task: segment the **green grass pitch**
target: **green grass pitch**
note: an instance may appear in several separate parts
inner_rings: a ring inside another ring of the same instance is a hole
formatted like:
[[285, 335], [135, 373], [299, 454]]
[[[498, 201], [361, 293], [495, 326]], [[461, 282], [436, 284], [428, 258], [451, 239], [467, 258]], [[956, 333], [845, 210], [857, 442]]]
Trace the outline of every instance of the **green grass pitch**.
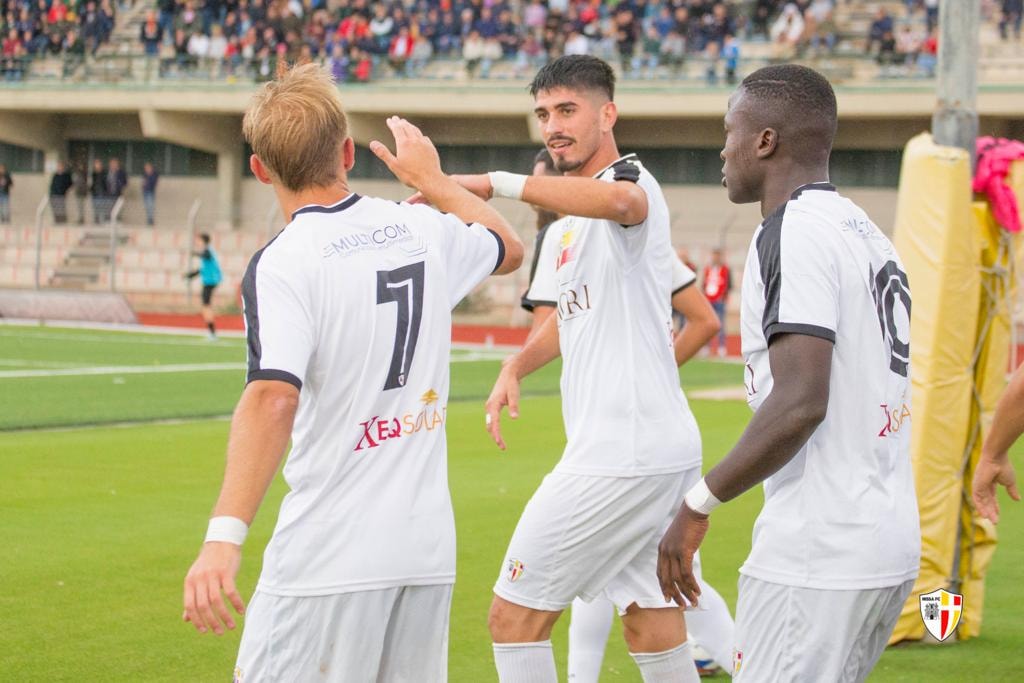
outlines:
[[[224, 681], [230, 676], [240, 633], [201, 636], [180, 620], [182, 580], [198, 549], [221, 478], [228, 423], [216, 417], [229, 413], [241, 390], [245, 343], [233, 338], [210, 344], [200, 338], [0, 325], [0, 633], [0, 681]], [[482, 402], [498, 369], [494, 354], [455, 353], [449, 411], [450, 478], [458, 529], [458, 574], [451, 623], [450, 680], [456, 683], [494, 682], [485, 613], [507, 541], [526, 499], [558, 458], [563, 442], [555, 366], [527, 382], [519, 420], [507, 423], [508, 452], [496, 451], [483, 429]], [[1024, 589], [1018, 568], [1024, 564], [1024, 508], [1004, 498], [1000, 545], [988, 578], [983, 637], [951, 646], [911, 646], [887, 650], [870, 681], [1024, 681], [1021, 647]], [[751, 526], [762, 498], [755, 490], [717, 512], [703, 554], [706, 578], [735, 606], [737, 569], [749, 549]], [[725, 453], [750, 418], [746, 405], [738, 401], [690, 400], [702, 431], [706, 469]], [[278, 479], [264, 503], [246, 545], [239, 585], [250, 595], [285, 486]], [[697, 361], [681, 372], [687, 390], [739, 384], [739, 365]], [[602, 681], [640, 681], [615, 627], [604, 663]], [[553, 634], [560, 673], [565, 680], [566, 618]], [[113, 424], [170, 419], [169, 423]]]

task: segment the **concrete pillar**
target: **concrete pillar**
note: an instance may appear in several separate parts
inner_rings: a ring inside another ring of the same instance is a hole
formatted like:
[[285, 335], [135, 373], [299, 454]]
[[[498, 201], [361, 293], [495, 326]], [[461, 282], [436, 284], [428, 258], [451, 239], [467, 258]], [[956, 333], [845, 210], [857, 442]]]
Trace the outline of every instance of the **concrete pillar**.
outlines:
[[51, 152], [58, 152], [64, 150], [65, 142], [63, 134], [63, 118], [57, 115], [33, 112], [0, 111], [0, 142]]
[[242, 147], [240, 143], [229, 149], [218, 152], [217, 159], [218, 196], [216, 228], [221, 229], [231, 229], [239, 226], [239, 206], [241, 194]]
[[239, 206], [241, 191], [242, 153], [241, 118], [236, 115], [228, 115], [170, 112], [149, 109], [139, 111], [139, 118], [143, 134], [149, 138], [159, 139], [217, 155], [218, 200], [215, 225], [219, 228], [238, 228]]

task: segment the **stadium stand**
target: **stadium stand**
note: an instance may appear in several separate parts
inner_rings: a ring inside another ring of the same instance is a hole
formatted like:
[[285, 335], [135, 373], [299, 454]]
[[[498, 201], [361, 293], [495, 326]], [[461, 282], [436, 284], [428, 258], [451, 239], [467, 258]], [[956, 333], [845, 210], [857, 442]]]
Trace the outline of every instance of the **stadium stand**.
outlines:
[[[936, 0], [688, 0], [619, 2], [544, 0], [507, 3], [478, 0], [421, 0], [390, 3], [356, 0], [142, 0], [117, 12], [111, 0], [80, 0], [65, 6], [64, 0], [2, 0], [3, 74], [7, 80], [56, 78], [95, 81], [192, 79], [233, 81], [270, 79], [278, 61], [322, 61], [342, 83], [396, 78], [509, 80], [522, 78], [547, 59], [568, 52], [589, 52], [617, 64], [626, 79], [727, 83], [768, 62], [796, 59], [809, 61], [836, 81], [931, 77], [937, 48], [932, 30], [937, 22]], [[984, 0], [984, 53], [980, 67], [983, 78], [1004, 80], [1021, 76], [1018, 22], [994, 0]]]
[[[637, 149], [662, 179], [673, 211], [676, 242], [690, 246], [699, 261], [710, 247], [726, 240], [730, 263], [739, 264], [756, 214], [728, 207], [717, 185], [720, 116], [731, 82], [769, 62], [795, 60], [812, 65], [840, 85], [843, 119], [834, 167], [838, 181], [885, 222], [894, 212], [899, 145], [926, 126], [931, 113], [929, 67], [936, 45], [926, 40], [932, 0], [736, 0], [675, 0], [671, 2], [531, 0], [505, 4], [474, 0], [425, 0], [390, 3], [358, 0], [139, 0], [133, 4], [54, 0], [0, 0], [0, 36], [6, 36], [24, 12], [39, 17], [32, 34], [81, 44], [90, 6], [112, 19], [108, 30], [88, 48], [38, 50], [30, 57], [7, 45], [0, 66], [24, 60], [5, 77], [19, 93], [0, 105], [0, 141], [20, 148], [0, 149], [0, 162], [18, 159], [12, 201], [14, 226], [0, 253], [0, 286], [31, 287], [35, 284], [35, 239], [31, 212], [46, 192], [51, 167], [58, 159], [89, 162], [121, 156], [129, 173], [116, 248], [115, 287], [144, 307], [186, 308], [187, 212], [195, 200], [203, 202], [197, 226], [213, 231], [227, 280], [220, 292], [233, 292], [250, 254], [280, 226], [268, 194], [244, 172], [246, 151], [232, 139], [253, 81], [272, 77], [278, 60], [320, 59], [343, 82], [361, 165], [370, 157], [364, 145], [381, 134], [380, 118], [412, 103], [418, 119], [457, 171], [518, 165], [516, 153], [531, 158], [538, 139], [520, 102], [525, 82], [543, 60], [568, 51], [599, 53], [620, 71], [623, 117], [619, 125], [624, 148]], [[996, 2], [985, 0], [979, 79], [988, 89], [980, 103], [984, 133], [1020, 138], [1019, 107], [1011, 101], [1024, 76], [1020, 43]], [[103, 291], [111, 288], [109, 226], [52, 227], [48, 210], [43, 217], [40, 285]], [[141, 197], [141, 161], [157, 159], [162, 179], [156, 194], [156, 230], [146, 230]], [[516, 276], [491, 283], [468, 306], [497, 302], [506, 321], [523, 284]], [[369, 166], [363, 166], [356, 185], [398, 199], [404, 190]], [[516, 225], [530, 226], [531, 217], [510, 206]], [[466, 59], [465, 40], [472, 36], [478, 47]], [[73, 219], [80, 214], [70, 193], [67, 208]], [[234, 305], [234, 296], [222, 296], [222, 304]]]

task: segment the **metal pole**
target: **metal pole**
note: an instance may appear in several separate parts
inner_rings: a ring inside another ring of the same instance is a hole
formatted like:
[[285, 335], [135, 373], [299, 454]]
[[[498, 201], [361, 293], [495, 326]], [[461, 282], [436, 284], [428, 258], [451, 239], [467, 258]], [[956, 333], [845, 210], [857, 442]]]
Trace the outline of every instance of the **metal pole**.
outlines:
[[35, 226], [36, 230], [35, 241], [35, 268], [34, 281], [36, 290], [41, 289], [41, 260], [42, 240], [43, 222], [46, 208], [49, 204], [49, 196], [44, 196], [41, 200], [37, 208]]
[[118, 229], [119, 217], [124, 205], [124, 196], [117, 199], [111, 211], [110, 218], [110, 291], [116, 293], [116, 262], [118, 242]]
[[266, 239], [268, 242], [275, 236], [278, 223], [278, 217], [280, 209], [276, 199], [269, 209], [266, 215]]
[[977, 90], [977, 67], [979, 52], [980, 3], [974, 0], [942, 0], [940, 4], [937, 82], [936, 83], [937, 105], [932, 120], [932, 131], [935, 142], [942, 145], [959, 147], [968, 151], [973, 172], [975, 160], [975, 141], [978, 131], [978, 117], [976, 108]]
[[[193, 203], [188, 215], [187, 223], [188, 227], [188, 241], [186, 247], [186, 269], [191, 269], [192, 249], [195, 242], [197, 217], [201, 206], [201, 200], [197, 198]], [[193, 281], [191, 277], [186, 280], [187, 296], [187, 302], [192, 303], [192, 287]]]

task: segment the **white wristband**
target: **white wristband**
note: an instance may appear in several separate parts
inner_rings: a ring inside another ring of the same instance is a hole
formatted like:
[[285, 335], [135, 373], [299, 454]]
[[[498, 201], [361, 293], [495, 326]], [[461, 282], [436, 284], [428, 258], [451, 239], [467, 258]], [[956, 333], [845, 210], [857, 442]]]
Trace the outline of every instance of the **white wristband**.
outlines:
[[523, 175], [500, 171], [487, 173], [489, 177], [492, 187], [492, 196], [496, 198], [508, 198], [517, 200], [521, 200], [526, 182], [527, 176]]
[[229, 516], [218, 516], [210, 519], [208, 528], [204, 542], [223, 542], [232, 543], [240, 546], [244, 543], [248, 530], [248, 526], [245, 522], [238, 518]]
[[685, 496], [685, 504], [692, 510], [701, 514], [709, 515], [714, 508], [722, 503], [709, 489], [703, 477], [698, 483], [691, 488]]

